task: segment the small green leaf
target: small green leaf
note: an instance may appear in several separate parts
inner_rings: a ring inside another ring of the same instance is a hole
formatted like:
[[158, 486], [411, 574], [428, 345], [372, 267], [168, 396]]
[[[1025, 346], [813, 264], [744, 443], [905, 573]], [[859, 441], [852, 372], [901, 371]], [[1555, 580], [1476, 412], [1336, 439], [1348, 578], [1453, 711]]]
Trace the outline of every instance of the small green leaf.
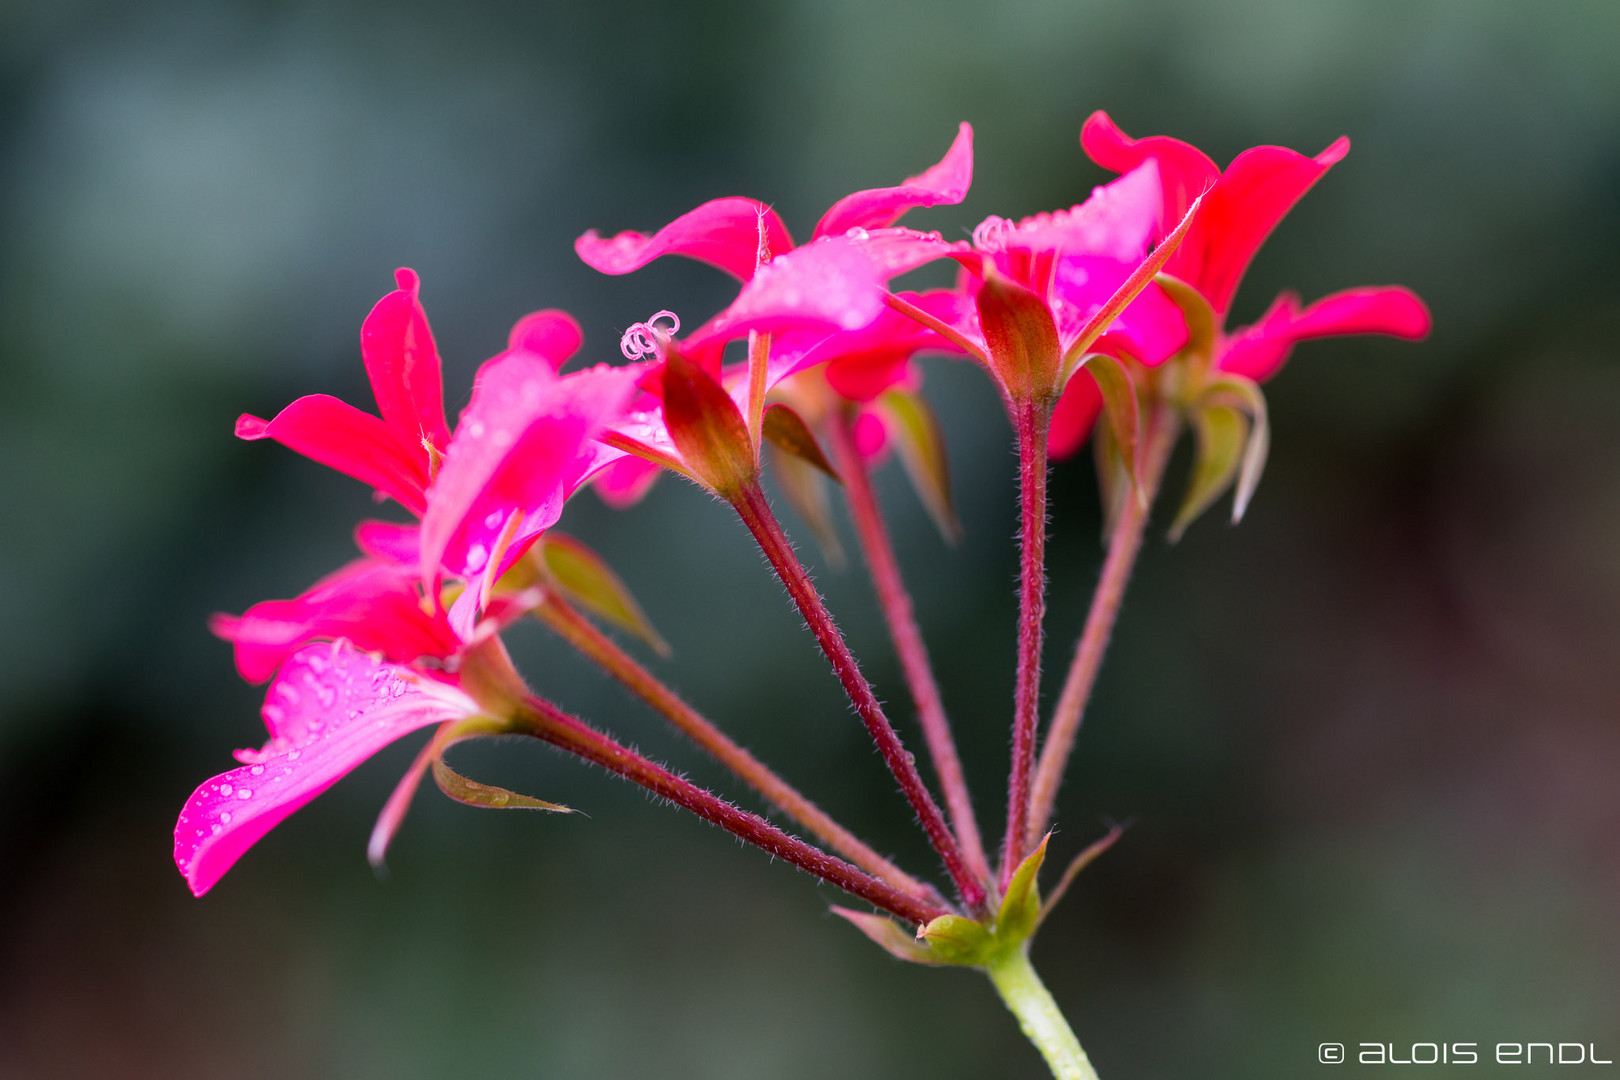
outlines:
[[1110, 425], [1099, 425], [1094, 432], [1092, 442], [1103, 512], [1101, 540], [1106, 545], [1112, 536], [1131, 490], [1130, 478], [1126, 470]]
[[877, 400], [878, 407], [889, 421], [898, 455], [912, 484], [928, 513], [948, 543], [954, 544], [960, 542], [962, 530], [955, 510], [943, 432], [934, 412], [922, 397], [899, 389], [890, 389]]
[[568, 535], [552, 530], [543, 535], [537, 545], [541, 563], [551, 583], [569, 598], [608, 622], [634, 634], [662, 656], [670, 655], [670, 647], [655, 630], [623, 582], [599, 555], [583, 543]]
[[1042, 904], [1036, 923], [1037, 928], [1044, 921], [1066, 892], [1078, 874], [1104, 853], [1117, 841], [1124, 831], [1124, 826], [1115, 825], [1103, 837], [1089, 845], [1076, 856], [1065, 870], [1056, 886]]
[[975, 301], [988, 354], [988, 367], [1005, 394], [1014, 402], [1040, 399], [1053, 403], [1061, 387], [1061, 343], [1050, 305], [1032, 290], [996, 271], [987, 261], [986, 271]]
[[1195, 410], [1191, 417], [1197, 440], [1197, 456], [1184, 500], [1169, 531], [1170, 542], [1178, 542], [1188, 526], [1201, 515], [1231, 484], [1237, 470], [1249, 429], [1248, 421], [1237, 409], [1219, 405], [1209, 405]]
[[922, 943], [890, 918], [874, 913], [858, 911], [834, 905], [831, 911], [853, 924], [870, 939], [899, 960], [937, 966], [947, 962], [927, 945]]
[[474, 807], [504, 809], [530, 809], [569, 813], [574, 812], [571, 808], [537, 799], [502, 788], [473, 781], [456, 772], [446, 763], [442, 755], [434, 759], [432, 769], [435, 780], [443, 793], [457, 801]]
[[1213, 357], [1217, 328], [1215, 315], [1207, 299], [1193, 286], [1169, 274], [1159, 273], [1154, 280], [1180, 309], [1190, 338], [1183, 352], [1194, 358], [1206, 368]]
[[1105, 412], [1116, 443], [1116, 450], [1139, 500], [1146, 500], [1137, 482], [1137, 450], [1140, 425], [1140, 409], [1134, 381], [1120, 360], [1105, 354], [1095, 353], [1082, 356], [1077, 365], [1075, 375], [1083, 370], [1089, 373], [1101, 392]]
[[830, 564], [837, 568], [845, 566], [845, 554], [835, 525], [827, 492], [827, 480], [822, 472], [799, 456], [773, 448], [772, 460], [773, 474], [779, 489], [801, 519], [809, 525]]
[[1224, 374], [1210, 383], [1201, 400], [1209, 404], [1233, 406], [1244, 409], [1251, 416], [1252, 424], [1239, 475], [1233, 509], [1233, 524], [1240, 522], [1258, 485], [1269, 452], [1269, 425], [1266, 401], [1258, 385], [1246, 378], [1230, 374]]
[[766, 406], [763, 416], [763, 438], [779, 449], [811, 465], [838, 482], [843, 482], [823, 453], [814, 435], [799, 414], [786, 404], [776, 402]]
[[985, 963], [995, 951], [996, 942], [989, 929], [977, 922], [962, 916], [948, 914], [938, 916], [919, 931], [917, 936], [927, 942], [929, 946], [944, 962], [965, 965], [979, 965]]
[[1010, 880], [997, 917], [995, 933], [997, 940], [1004, 944], [1022, 942], [1032, 933], [1037, 923], [1041, 907], [1036, 878], [1044, 860], [1051, 833], [1047, 833], [1041, 842], [1019, 865]]

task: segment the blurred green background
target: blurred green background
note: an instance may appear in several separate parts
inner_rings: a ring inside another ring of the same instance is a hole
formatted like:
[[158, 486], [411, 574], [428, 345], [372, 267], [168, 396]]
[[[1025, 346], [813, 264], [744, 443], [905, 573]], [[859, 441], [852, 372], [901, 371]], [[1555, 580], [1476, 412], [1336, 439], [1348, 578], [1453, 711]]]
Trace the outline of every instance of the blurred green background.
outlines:
[[[416, 267], [445, 361], [451, 414], [516, 316], [551, 305], [580, 316], [591, 358], [613, 358], [618, 330], [666, 306], [697, 322], [728, 299], [728, 279], [678, 259], [617, 280], [586, 270], [569, 246], [583, 229], [651, 228], [717, 194], [767, 198], [801, 236], [837, 196], [898, 181], [939, 158], [962, 118], [977, 129], [977, 176], [968, 204], [907, 219], [954, 236], [983, 217], [1068, 206], [1105, 178], [1076, 145], [1081, 119], [1104, 107], [1130, 132], [1190, 139], [1221, 161], [1258, 142], [1315, 152], [1342, 133], [1354, 148], [1278, 230], [1238, 295], [1238, 323], [1290, 285], [1309, 298], [1353, 284], [1405, 282], [1431, 302], [1437, 330], [1421, 347], [1362, 338], [1306, 346], [1272, 387], [1273, 461], [1248, 521], [1232, 530], [1213, 513], [1173, 549], [1157, 538], [1145, 553], [1065, 791], [1055, 855], [1065, 859], [1117, 819], [1134, 823], [1118, 847], [1086, 873], [1036, 945], [1036, 959], [1104, 1077], [1291, 1077], [1377, 1072], [1315, 1063], [1319, 1042], [1581, 1041], [1620, 1060], [1620, 613], [1620, 6], [1610, 3], [1105, 0], [504, 3], [13, 3], [0, 4], [0, 915], [0, 1074], [9, 1077], [1040, 1077], [1042, 1066], [979, 977], [898, 965], [825, 912], [837, 893], [564, 756], [524, 743], [463, 750], [466, 771], [587, 810], [589, 819], [476, 812], [424, 791], [379, 882], [362, 856], [372, 818], [416, 746], [395, 745], [268, 837], [204, 900], [192, 900], [170, 862], [172, 820], [192, 787], [260, 739], [258, 689], [241, 684], [205, 616], [296, 591], [349, 556], [351, 523], [374, 509], [362, 487], [275, 446], [234, 441], [232, 420], [319, 390], [367, 404], [357, 328], [400, 264]], [[664, 479], [643, 506], [621, 515], [581, 497], [563, 523], [612, 558], [678, 652], [658, 670], [744, 742], [915, 870], [934, 867], [861, 728], [742, 530], [696, 489]], [[966, 543], [946, 549], [891, 465], [881, 484], [987, 827], [999, 821], [1012, 667], [1014, 457], [989, 384], [967, 365], [931, 360], [927, 388], [948, 426]], [[725, 779], [536, 626], [512, 641], [540, 689], [706, 783]], [[1095, 484], [1084, 458], [1055, 472], [1050, 666], [1071, 648], [1100, 558]], [[861, 572], [818, 565], [818, 579], [908, 739], [915, 728]]]

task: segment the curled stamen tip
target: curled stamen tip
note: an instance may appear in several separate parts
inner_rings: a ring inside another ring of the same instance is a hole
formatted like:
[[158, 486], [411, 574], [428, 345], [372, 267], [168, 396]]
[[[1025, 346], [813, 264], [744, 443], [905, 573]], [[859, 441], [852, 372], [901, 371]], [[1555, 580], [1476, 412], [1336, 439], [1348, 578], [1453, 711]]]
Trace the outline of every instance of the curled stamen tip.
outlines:
[[1007, 237], [1012, 227], [1012, 223], [996, 215], [990, 215], [974, 228], [971, 236], [975, 248], [984, 253], [995, 253], [1004, 249], [1007, 241]]
[[[644, 322], [637, 323], [628, 328], [621, 337], [621, 353], [628, 359], [633, 361], [656, 356], [661, 342], [680, 332], [680, 318], [670, 310], [661, 310]], [[670, 324], [667, 330], [659, 325], [661, 320], [667, 320]]]

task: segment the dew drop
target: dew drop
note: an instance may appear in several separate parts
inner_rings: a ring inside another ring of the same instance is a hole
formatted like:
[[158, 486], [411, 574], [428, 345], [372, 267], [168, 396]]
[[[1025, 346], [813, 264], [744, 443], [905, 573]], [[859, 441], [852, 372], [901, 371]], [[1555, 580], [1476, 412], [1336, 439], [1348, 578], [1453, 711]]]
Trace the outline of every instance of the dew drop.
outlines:
[[232, 814], [227, 811], [220, 814], [220, 821], [225, 824], [230, 824], [232, 820]]
[[247, 800], [251, 798], [253, 794], [252, 790], [247, 788], [240, 788], [237, 792], [238, 799]]
[[228, 783], [220, 784], [219, 792], [223, 797], [228, 797], [233, 793], [234, 789], [232, 785]]
[[264, 770], [263, 765], [256, 765], [251, 766], [250, 773], [255, 776], [263, 774]]

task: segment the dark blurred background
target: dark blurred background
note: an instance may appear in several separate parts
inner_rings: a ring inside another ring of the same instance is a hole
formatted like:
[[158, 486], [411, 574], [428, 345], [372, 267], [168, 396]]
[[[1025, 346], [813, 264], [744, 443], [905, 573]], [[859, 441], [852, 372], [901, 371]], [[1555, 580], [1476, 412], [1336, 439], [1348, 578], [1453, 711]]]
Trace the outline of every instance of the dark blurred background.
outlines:
[[[1354, 148], [1273, 236], [1238, 297], [1239, 324], [1289, 285], [1310, 298], [1359, 283], [1408, 283], [1432, 304], [1437, 330], [1423, 346], [1360, 338], [1306, 346], [1272, 387], [1274, 457], [1248, 521], [1233, 530], [1215, 512], [1172, 548], [1158, 534], [1144, 556], [1066, 788], [1054, 853], [1064, 860], [1117, 819], [1133, 827], [1081, 880], [1036, 944], [1036, 960], [1106, 1078], [1315, 1076], [1318, 1043], [1580, 1041], [1620, 1060], [1620, 406], [1620, 6], [1608, 3], [1075, 0], [650, 3], [11, 3], [0, 4], [0, 980], [0, 1074], [9, 1077], [1041, 1077], [1043, 1068], [980, 977], [896, 964], [825, 912], [838, 894], [579, 763], [528, 743], [461, 750], [466, 772], [587, 810], [589, 818], [479, 813], [424, 790], [379, 881], [364, 863], [365, 835], [416, 741], [386, 751], [260, 843], [205, 900], [192, 900], [170, 861], [172, 821], [191, 788], [261, 738], [259, 689], [241, 684], [205, 616], [296, 592], [350, 555], [350, 525], [375, 509], [361, 486], [272, 445], [234, 441], [232, 420], [319, 390], [370, 406], [356, 345], [360, 321], [402, 263], [421, 271], [453, 413], [516, 316], [549, 305], [578, 314], [592, 359], [612, 359], [620, 329], [666, 306], [697, 322], [729, 298], [727, 278], [679, 259], [618, 280], [587, 271], [569, 245], [587, 227], [652, 229], [710, 196], [745, 193], [772, 201], [799, 236], [843, 193], [896, 182], [938, 159], [963, 118], [977, 129], [978, 172], [968, 204], [907, 219], [955, 235], [983, 217], [1068, 206], [1106, 178], [1077, 148], [1080, 121], [1104, 107], [1132, 134], [1173, 133], [1225, 160], [1259, 142], [1315, 152], [1342, 133]], [[628, 514], [579, 498], [563, 525], [608, 554], [678, 651], [657, 669], [744, 742], [915, 870], [934, 868], [905, 808], [788, 604], [738, 526], [696, 489], [667, 480]], [[927, 388], [947, 424], [966, 543], [947, 549], [892, 465], [881, 484], [989, 833], [998, 834], [1012, 670], [1014, 465], [1008, 428], [982, 375], [933, 359]], [[536, 626], [512, 642], [543, 691], [705, 782], [726, 780]], [[1095, 482], [1085, 458], [1055, 473], [1050, 667], [1062, 669], [1100, 560]], [[818, 579], [908, 738], [918, 738], [862, 573], [817, 563]]]

